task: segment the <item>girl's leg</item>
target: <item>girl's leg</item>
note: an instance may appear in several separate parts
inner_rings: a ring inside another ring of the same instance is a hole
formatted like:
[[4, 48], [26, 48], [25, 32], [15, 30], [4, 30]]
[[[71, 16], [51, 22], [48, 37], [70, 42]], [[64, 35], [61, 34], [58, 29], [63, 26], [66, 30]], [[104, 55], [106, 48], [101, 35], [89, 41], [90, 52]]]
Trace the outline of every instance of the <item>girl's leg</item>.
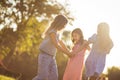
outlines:
[[49, 78], [48, 76], [49, 80], [58, 80], [58, 71], [56, 62], [55, 58], [53, 58], [50, 64], [49, 71]]
[[50, 58], [48, 55], [44, 54], [40, 54], [38, 58], [38, 72], [36, 77], [32, 79], [35, 80], [48, 80], [49, 71], [48, 73], [49, 70]]

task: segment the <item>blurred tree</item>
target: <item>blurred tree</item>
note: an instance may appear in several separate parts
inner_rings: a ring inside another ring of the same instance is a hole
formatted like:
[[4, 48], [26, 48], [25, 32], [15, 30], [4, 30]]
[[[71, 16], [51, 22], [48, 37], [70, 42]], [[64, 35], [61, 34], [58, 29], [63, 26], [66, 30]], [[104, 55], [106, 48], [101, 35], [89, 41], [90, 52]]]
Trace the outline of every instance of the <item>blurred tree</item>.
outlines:
[[[33, 45], [40, 43], [40, 37], [42, 33], [46, 27], [44, 27], [48, 22], [48, 20], [52, 19], [55, 15], [63, 13], [63, 14], [68, 15], [69, 15], [69, 11], [68, 11], [60, 4], [55, 0], [51, 1], [51, 0], [17, 0], [3, 0], [1, 1], [0, 2], [0, 24], [5, 26], [4, 27], [2, 31], [1, 29], [0, 36], [1, 40], [1, 48], [0, 46], [1, 51], [0, 54], [3, 54], [9, 57], [6, 57], [6, 59], [9, 59], [10, 56], [13, 55], [14, 52], [18, 52], [21, 53], [25, 51], [27, 51], [29, 54], [31, 51], [31, 47], [33, 47]], [[11, 54], [7, 55], [8, 53], [12, 53]], [[10, 28], [11, 30], [11, 31], [9, 30]], [[70, 18], [69, 16], [68, 18]], [[12, 30], [12, 34], [11, 32]], [[11, 29], [12, 28], [14, 29]], [[7, 37], [8, 36], [10, 37]], [[12, 40], [9, 40], [10, 39]], [[6, 51], [8, 52], [5, 52]]]
[[66, 30], [65, 30], [62, 35], [63, 35], [62, 38], [62, 39], [65, 43], [70, 50], [72, 45], [71, 36], [71, 32]]
[[109, 68], [108, 71], [108, 80], [120, 80], [120, 68], [116, 67], [111, 67], [113, 68]]

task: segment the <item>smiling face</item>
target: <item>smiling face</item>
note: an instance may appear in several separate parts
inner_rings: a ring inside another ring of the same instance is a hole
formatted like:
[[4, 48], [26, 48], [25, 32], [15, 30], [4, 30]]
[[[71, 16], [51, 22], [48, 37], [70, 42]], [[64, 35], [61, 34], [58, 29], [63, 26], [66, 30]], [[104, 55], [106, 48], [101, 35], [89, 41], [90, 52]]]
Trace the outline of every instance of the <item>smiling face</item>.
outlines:
[[72, 39], [74, 43], [78, 43], [80, 41], [80, 37], [82, 37], [77, 33], [73, 32], [72, 35]]
[[74, 44], [78, 43], [82, 43], [84, 39], [83, 34], [80, 28], [77, 28], [73, 30], [72, 33], [72, 40]]

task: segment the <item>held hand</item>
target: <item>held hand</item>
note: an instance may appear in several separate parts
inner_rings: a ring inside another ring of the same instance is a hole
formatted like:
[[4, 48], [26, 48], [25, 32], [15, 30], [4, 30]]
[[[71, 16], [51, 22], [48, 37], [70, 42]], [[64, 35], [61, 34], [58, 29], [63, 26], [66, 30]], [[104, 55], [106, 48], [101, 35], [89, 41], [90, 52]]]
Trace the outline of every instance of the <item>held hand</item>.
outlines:
[[72, 57], [72, 54], [70, 53], [66, 55], [69, 57]]
[[70, 51], [69, 56], [70, 58], [75, 56], [75, 53], [71, 52]]

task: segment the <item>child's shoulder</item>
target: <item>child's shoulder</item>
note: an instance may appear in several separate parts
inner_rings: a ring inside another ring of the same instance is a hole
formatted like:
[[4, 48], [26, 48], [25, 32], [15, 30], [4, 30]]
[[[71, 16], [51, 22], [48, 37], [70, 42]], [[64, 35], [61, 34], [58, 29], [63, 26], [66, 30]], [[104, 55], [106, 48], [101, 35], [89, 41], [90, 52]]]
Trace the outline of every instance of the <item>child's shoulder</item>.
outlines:
[[89, 36], [88, 41], [91, 43], [95, 42], [97, 37], [97, 34], [95, 33], [90, 37]]

